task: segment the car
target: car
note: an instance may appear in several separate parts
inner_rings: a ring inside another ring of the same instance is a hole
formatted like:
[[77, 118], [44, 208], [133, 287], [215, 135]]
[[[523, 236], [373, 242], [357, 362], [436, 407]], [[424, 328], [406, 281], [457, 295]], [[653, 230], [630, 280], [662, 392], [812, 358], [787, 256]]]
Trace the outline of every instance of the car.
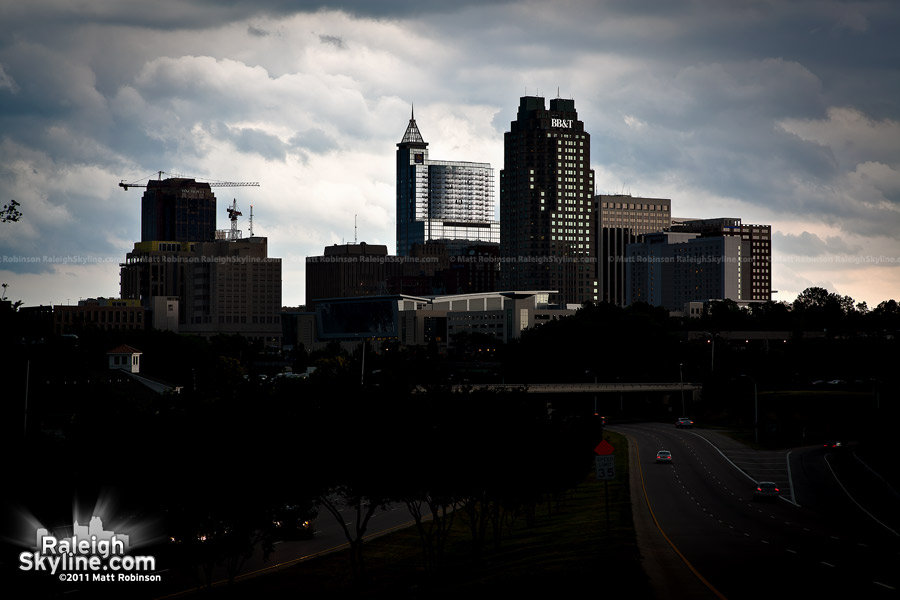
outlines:
[[759, 482], [754, 492], [753, 497], [755, 501], [764, 500], [769, 500], [777, 498], [779, 495], [780, 491], [775, 482]]
[[694, 423], [692, 419], [685, 417], [681, 417], [676, 420], [675, 424], [677, 428], [692, 428]]
[[672, 463], [672, 455], [670, 451], [664, 450], [659, 450], [656, 456], [656, 463]]
[[823, 447], [827, 449], [839, 449], [843, 447], [842, 441], [832, 440], [824, 442]]
[[315, 527], [314, 523], [315, 511], [310, 511], [296, 505], [285, 505], [272, 512], [268, 532], [274, 540], [280, 541], [312, 539], [315, 534]]

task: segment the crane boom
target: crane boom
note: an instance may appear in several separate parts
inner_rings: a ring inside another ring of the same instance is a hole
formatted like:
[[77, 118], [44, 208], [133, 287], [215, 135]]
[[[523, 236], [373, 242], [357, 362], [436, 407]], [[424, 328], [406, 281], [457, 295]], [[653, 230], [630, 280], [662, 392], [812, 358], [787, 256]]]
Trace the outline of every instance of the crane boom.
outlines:
[[[211, 180], [209, 181], [199, 181], [202, 183], [206, 183], [211, 187], [259, 187], [259, 182], [235, 182]], [[132, 183], [125, 183], [123, 179], [117, 185], [127, 191], [130, 187], [139, 187], [146, 188], [149, 184], [136, 182]], [[175, 175], [161, 171], [157, 171], [160, 181], [163, 175], [171, 175], [174, 177], [179, 177], [197, 180], [197, 178], [185, 177]]]

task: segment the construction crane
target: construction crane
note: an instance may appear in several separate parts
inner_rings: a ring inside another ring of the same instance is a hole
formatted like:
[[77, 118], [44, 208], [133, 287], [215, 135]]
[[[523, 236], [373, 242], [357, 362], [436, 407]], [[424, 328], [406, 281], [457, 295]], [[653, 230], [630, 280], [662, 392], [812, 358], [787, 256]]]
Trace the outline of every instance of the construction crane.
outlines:
[[231, 207], [227, 208], [228, 215], [231, 222], [231, 228], [229, 236], [229, 241], [236, 241], [241, 238], [240, 232], [237, 228], [237, 217], [242, 216], [242, 212], [237, 209], [236, 199], [234, 199]]
[[[259, 187], [259, 182], [236, 182], [208, 180], [200, 183], [206, 183], [211, 187]], [[139, 187], [146, 188], [148, 184], [139, 182], [149, 178], [149, 176], [133, 183], [125, 183], [123, 179], [117, 185], [127, 191], [130, 187]], [[183, 178], [196, 179], [198, 178], [186, 177], [165, 172], [163, 171], [157, 171], [158, 179], [161, 182], [163, 174], [175, 178]]]

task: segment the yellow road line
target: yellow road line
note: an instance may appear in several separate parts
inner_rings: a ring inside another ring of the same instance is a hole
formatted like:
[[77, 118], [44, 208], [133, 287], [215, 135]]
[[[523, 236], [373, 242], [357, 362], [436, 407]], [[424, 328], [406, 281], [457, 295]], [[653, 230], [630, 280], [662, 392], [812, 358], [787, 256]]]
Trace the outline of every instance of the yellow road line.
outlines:
[[639, 445], [636, 439], [630, 438], [634, 443], [636, 451], [636, 460], [640, 476], [641, 484], [647, 506], [654, 523], [665, 540], [681, 559], [691, 572], [713, 593], [719, 598], [723, 600], [728, 600], [717, 589], [698, 572], [664, 532], [654, 512], [646, 489], [642, 466], [641, 466]]

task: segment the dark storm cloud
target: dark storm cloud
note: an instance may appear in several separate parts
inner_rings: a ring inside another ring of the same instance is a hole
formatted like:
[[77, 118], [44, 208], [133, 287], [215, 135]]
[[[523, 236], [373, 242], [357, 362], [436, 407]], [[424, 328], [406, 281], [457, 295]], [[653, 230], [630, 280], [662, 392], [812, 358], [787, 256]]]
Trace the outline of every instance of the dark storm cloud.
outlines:
[[346, 45], [342, 37], [330, 35], [319, 35], [320, 42], [327, 45], [331, 45], [339, 49], [346, 49]]
[[778, 232], [773, 232], [773, 246], [781, 254], [800, 256], [810, 256], [814, 257], [832, 254], [832, 255], [855, 254], [861, 250], [860, 246], [848, 244], [841, 238], [832, 235], [823, 240], [817, 235], [805, 231], [799, 234], [793, 234]]
[[258, 28], [252, 25], [248, 25], [247, 30], [248, 34], [255, 37], [267, 37], [271, 34], [264, 29]]
[[305, 131], [299, 132], [292, 136], [289, 142], [290, 147], [295, 151], [299, 151], [305, 154], [310, 153], [320, 154], [330, 152], [338, 149], [339, 145], [333, 136], [318, 128], [312, 128]]
[[26, 31], [39, 24], [43, 27], [60, 28], [94, 24], [166, 30], [206, 29], [261, 15], [274, 18], [307, 12], [335, 10], [366, 18], [398, 18], [419, 15], [455, 12], [467, 7], [479, 7], [488, 4], [507, 4], [514, 0], [420, 0], [413, 2], [402, 0], [344, 0], [340, 1], [322, 0], [234, 0], [224, 3], [219, 0], [157, 0], [153, 2], [133, 2], [101, 0], [86, 0], [76, 3], [66, 0], [29, 0], [25, 2], [6, 2], [0, 5], [0, 21], [20, 32]]
[[227, 124], [214, 128], [213, 133], [217, 133], [230, 140], [241, 153], [255, 153], [268, 160], [284, 161], [286, 156], [285, 144], [275, 136], [260, 130], [251, 128], [228, 127]]
[[[15, 230], [0, 230], [0, 253], [37, 251], [41, 242], [62, 252], [104, 253], [115, 246], [122, 255], [139, 235], [140, 190], [121, 192], [114, 185], [121, 178], [132, 181], [157, 168], [232, 179], [231, 169], [246, 167], [242, 180], [269, 179], [273, 205], [283, 193], [344, 199], [339, 210], [352, 215], [363, 206], [378, 216], [372, 233], [390, 245], [393, 229], [393, 151], [406, 125], [411, 102], [434, 155], [447, 160], [489, 160], [502, 169], [502, 141], [522, 94], [571, 97], [592, 138], [591, 164], [604, 174], [598, 192], [627, 184], [647, 195], [672, 195], [673, 211], [684, 216], [724, 216], [784, 219], [775, 242], [781, 249], [806, 255], [857, 251], [860, 241], [876, 237], [885, 248], [896, 238], [900, 200], [900, 78], [895, 76], [900, 47], [900, 10], [889, 2], [710, 0], [420, 1], [161, 0], [156, 2], [34, 0], [0, 3], [0, 198], [16, 198], [41, 214]], [[339, 208], [304, 205], [311, 234], [280, 231], [274, 237], [285, 255], [313, 254], [337, 239]], [[286, 223], [300, 204], [279, 206]], [[285, 273], [286, 289], [303, 276]]]

